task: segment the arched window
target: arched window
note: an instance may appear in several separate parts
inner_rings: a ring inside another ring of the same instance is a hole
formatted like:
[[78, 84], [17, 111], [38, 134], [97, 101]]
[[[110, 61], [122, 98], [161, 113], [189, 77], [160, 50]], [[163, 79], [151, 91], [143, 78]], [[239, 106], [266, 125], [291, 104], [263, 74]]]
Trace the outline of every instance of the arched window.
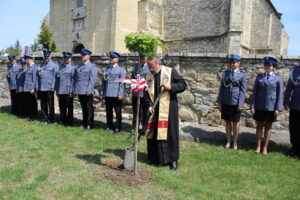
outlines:
[[83, 7], [83, 0], [77, 0], [77, 8], [82, 7]]

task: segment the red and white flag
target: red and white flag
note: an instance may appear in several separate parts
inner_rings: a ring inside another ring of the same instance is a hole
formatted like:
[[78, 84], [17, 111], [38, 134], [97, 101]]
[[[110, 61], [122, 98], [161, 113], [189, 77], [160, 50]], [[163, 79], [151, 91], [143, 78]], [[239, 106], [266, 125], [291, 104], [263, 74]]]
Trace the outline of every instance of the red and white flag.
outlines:
[[140, 78], [140, 75], [137, 75], [137, 79], [116, 79], [115, 82], [123, 83], [128, 84], [132, 85], [131, 86], [131, 88], [134, 93], [138, 93], [148, 88], [148, 86], [147, 82], [144, 78]]

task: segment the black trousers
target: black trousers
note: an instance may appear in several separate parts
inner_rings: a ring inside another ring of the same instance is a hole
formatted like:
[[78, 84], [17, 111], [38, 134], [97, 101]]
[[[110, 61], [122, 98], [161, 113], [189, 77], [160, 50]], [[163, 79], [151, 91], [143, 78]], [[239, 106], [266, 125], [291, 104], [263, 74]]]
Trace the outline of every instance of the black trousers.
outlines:
[[300, 153], [300, 111], [298, 110], [290, 110], [289, 125], [290, 137], [290, 141], [294, 149], [297, 153]]
[[20, 113], [20, 102], [21, 104], [20, 98], [18, 93], [16, 93], [16, 90], [10, 90], [11, 104], [11, 113], [15, 115], [19, 115]]
[[45, 121], [53, 122], [54, 120], [55, 111], [54, 110], [54, 92], [48, 91], [40, 91], [37, 93], [39, 93], [41, 108], [42, 120]]
[[83, 125], [86, 126], [88, 125], [93, 126], [94, 124], [94, 115], [93, 100], [94, 96], [92, 95], [87, 96], [85, 95], [79, 95], [79, 100], [82, 108], [83, 120]]
[[31, 94], [30, 92], [25, 92], [24, 94], [23, 92], [25, 103], [24, 101], [25, 106], [24, 104], [25, 111], [24, 109], [25, 117], [27, 117], [32, 120], [36, 118], [37, 116], [37, 100], [35, 94]]
[[18, 94], [19, 104], [19, 115], [22, 116], [27, 116], [28, 114], [27, 112], [26, 114], [27, 106], [25, 103], [26, 99], [25, 98], [25, 93], [21, 92], [20, 93], [16, 93]]
[[116, 129], [117, 127], [120, 131], [122, 124], [122, 100], [118, 100], [118, 98], [116, 97], [105, 97], [106, 111], [107, 123], [107, 127], [111, 129], [114, 129], [115, 127], [113, 123], [113, 109], [115, 110], [116, 118]]
[[65, 95], [58, 95], [59, 102], [60, 116], [60, 121], [61, 123], [71, 125], [73, 122], [73, 102], [74, 98], [69, 96], [68, 94], [63, 94]]
[[[141, 123], [143, 130], [146, 125], [147, 121], [146, 122], [148, 113], [144, 98], [141, 98], [140, 101], [140, 112], [139, 119], [139, 123], [140, 125]], [[137, 103], [138, 97], [133, 97], [132, 100], [132, 104], [133, 116], [132, 125], [133, 129], [135, 129], [137, 117]]]

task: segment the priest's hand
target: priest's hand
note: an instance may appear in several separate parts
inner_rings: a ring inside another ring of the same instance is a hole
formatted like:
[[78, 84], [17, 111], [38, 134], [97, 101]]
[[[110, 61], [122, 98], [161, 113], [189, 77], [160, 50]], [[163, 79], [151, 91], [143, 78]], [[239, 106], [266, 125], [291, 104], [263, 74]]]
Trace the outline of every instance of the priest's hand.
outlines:
[[31, 90], [30, 93], [31, 94], [33, 95], [35, 92], [34, 90]]
[[284, 109], [287, 111], [291, 110], [290, 109], [290, 106], [288, 105], [284, 105]]
[[170, 91], [172, 88], [172, 86], [170, 85], [164, 85], [164, 90], [166, 91]]
[[151, 115], [155, 112], [154, 111], [153, 107], [149, 107], [149, 109], [148, 110]]
[[255, 114], [255, 109], [252, 109], [250, 110], [252, 114]]
[[277, 117], [281, 114], [281, 112], [277, 110], [274, 111], [274, 116]]
[[123, 96], [118, 96], [118, 100], [121, 100], [119, 101], [123, 100]]
[[90, 96], [92, 94], [90, 92], [86, 92], [86, 96]]

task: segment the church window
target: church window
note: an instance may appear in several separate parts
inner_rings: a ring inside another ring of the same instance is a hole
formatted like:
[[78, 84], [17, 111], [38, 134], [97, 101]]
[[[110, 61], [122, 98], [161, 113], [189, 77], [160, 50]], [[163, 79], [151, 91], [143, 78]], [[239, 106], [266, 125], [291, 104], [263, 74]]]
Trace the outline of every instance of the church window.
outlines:
[[82, 7], [83, 7], [83, 0], [77, 0], [77, 8]]

